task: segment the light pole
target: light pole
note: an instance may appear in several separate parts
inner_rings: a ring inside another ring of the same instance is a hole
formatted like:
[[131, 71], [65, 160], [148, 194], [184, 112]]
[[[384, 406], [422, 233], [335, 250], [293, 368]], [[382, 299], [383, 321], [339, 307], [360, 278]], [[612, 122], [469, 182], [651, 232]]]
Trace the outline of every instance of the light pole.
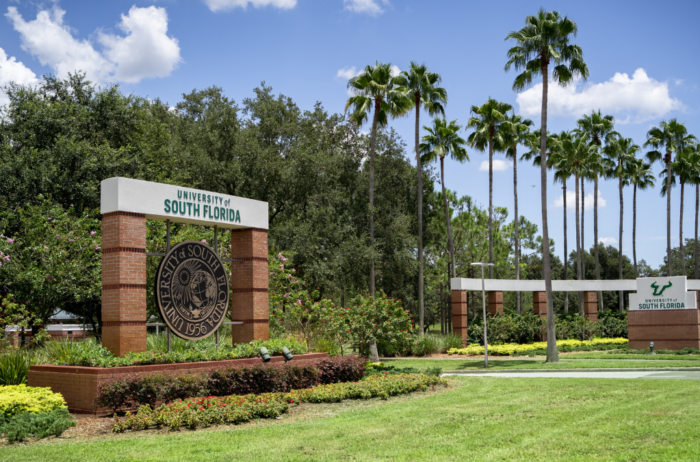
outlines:
[[482, 289], [483, 311], [484, 335], [485, 366], [488, 369], [488, 350], [487, 343], [488, 345], [487, 336], [487, 326], [486, 303], [485, 287], [484, 272], [484, 266], [494, 266], [494, 263], [483, 263], [480, 262], [476, 263], [471, 263], [472, 266], [481, 266]]

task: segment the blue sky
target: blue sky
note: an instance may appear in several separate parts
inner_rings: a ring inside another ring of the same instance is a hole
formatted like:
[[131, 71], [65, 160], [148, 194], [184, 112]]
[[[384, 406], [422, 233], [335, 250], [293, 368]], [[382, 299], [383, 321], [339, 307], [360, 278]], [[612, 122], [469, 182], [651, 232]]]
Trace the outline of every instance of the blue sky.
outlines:
[[[599, 108], [617, 118], [617, 130], [642, 145], [648, 129], [662, 119], [676, 117], [700, 137], [700, 68], [695, 52], [700, 36], [696, 23], [700, 7], [699, 2], [649, 2], [551, 2], [508, 1], [492, 2], [393, 0], [183, 0], [86, 2], [64, 1], [56, 2], [5, 1], [0, 36], [0, 85], [12, 80], [31, 84], [48, 72], [63, 76], [69, 71], [83, 69], [99, 84], [119, 83], [125, 92], [176, 103], [183, 92], [214, 85], [222, 87], [228, 96], [240, 102], [263, 80], [275, 90], [293, 98], [302, 109], [309, 109], [319, 100], [330, 112], [342, 112], [347, 98], [346, 77], [374, 61], [389, 62], [405, 70], [412, 60], [425, 63], [441, 74], [449, 96], [447, 117], [466, 124], [470, 107], [492, 97], [513, 105], [516, 111], [539, 123], [537, 87], [518, 95], [510, 89], [516, 74], [503, 72], [509, 42], [503, 41], [508, 32], [521, 28], [525, 17], [541, 7], [557, 10], [577, 22], [580, 31], [574, 42], [581, 46], [590, 71], [590, 80], [564, 90], [550, 88], [549, 129], [555, 132], [571, 129], [581, 114]], [[638, 194], [637, 256], [657, 268], [665, 253], [665, 203], [657, 189]], [[488, 205], [488, 174], [480, 168], [487, 155], [469, 149], [471, 162], [465, 164], [447, 163], [446, 186]], [[601, 181], [600, 238], [617, 246], [620, 202], [615, 181]], [[519, 166], [520, 214], [540, 225], [539, 171], [523, 162]], [[557, 253], [563, 255], [561, 188], [549, 184], [550, 236], [555, 240]], [[501, 162], [502, 171], [495, 172], [494, 203], [513, 209], [512, 167]], [[631, 257], [632, 189], [626, 188], [623, 251]], [[688, 188], [684, 220], [685, 237], [694, 233], [694, 191]], [[413, 139], [413, 122], [411, 118], [392, 121], [392, 125], [408, 143]], [[679, 189], [672, 191], [674, 245], [678, 245]], [[586, 243], [589, 248], [593, 240], [593, 210], [586, 210]], [[574, 245], [573, 211], [569, 207], [569, 249]]]

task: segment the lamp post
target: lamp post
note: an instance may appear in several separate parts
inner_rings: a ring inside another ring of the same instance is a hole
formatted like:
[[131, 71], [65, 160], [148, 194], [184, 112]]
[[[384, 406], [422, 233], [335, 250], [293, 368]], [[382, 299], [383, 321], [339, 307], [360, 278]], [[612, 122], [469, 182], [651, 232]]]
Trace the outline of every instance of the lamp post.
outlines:
[[485, 366], [485, 368], [488, 368], [488, 350], [487, 343], [488, 345], [487, 336], [487, 326], [486, 303], [485, 287], [484, 272], [484, 266], [494, 266], [494, 263], [483, 263], [479, 262], [477, 263], [471, 263], [472, 266], [480, 266], [481, 268], [482, 289], [483, 311], [484, 335]]

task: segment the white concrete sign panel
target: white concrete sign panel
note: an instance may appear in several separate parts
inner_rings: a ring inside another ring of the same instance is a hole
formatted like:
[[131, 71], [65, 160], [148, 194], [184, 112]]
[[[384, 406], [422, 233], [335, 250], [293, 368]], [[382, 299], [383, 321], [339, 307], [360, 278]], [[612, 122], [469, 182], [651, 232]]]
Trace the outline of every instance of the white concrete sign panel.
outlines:
[[695, 292], [687, 292], [687, 279], [684, 275], [679, 277], [640, 278], [636, 280], [637, 284], [637, 294], [630, 294], [630, 310], [666, 310], [689, 309], [697, 309]]
[[213, 226], [228, 228], [253, 228], [268, 229], [268, 203], [260, 201], [190, 188], [118, 177], [102, 180], [101, 187], [101, 214], [119, 211], [143, 214], [149, 219]]

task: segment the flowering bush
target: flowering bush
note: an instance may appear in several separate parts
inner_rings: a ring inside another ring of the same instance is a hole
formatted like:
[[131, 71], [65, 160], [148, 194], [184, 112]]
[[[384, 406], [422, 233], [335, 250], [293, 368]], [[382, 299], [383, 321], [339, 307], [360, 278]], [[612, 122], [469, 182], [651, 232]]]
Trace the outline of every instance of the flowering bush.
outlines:
[[447, 381], [439, 377], [422, 375], [408, 374], [404, 375], [394, 375], [374, 376], [352, 382], [323, 385], [282, 393], [267, 393], [256, 395], [249, 394], [240, 396], [235, 395], [223, 397], [211, 396], [181, 400], [162, 404], [154, 410], [150, 405], [142, 405], [135, 414], [128, 413], [124, 418], [114, 417], [113, 432], [165, 427], [176, 430], [182, 427], [193, 429], [202, 426], [208, 426], [220, 424], [239, 424], [255, 418], [275, 418], [287, 412], [289, 404], [339, 402], [345, 399], [368, 399], [376, 397], [384, 399], [393, 396], [419, 391], [425, 391], [429, 386], [447, 385]]
[[19, 303], [15, 299], [14, 295], [8, 294], [0, 299], [0, 351], [4, 350], [9, 344], [8, 335], [13, 333], [7, 330], [8, 327], [15, 328], [21, 339], [21, 333], [27, 329], [33, 329], [33, 339], [35, 343], [41, 344], [50, 337], [46, 330], [38, 327], [42, 326], [42, 322], [30, 311], [29, 302]]
[[116, 410], [147, 404], [153, 407], [158, 403], [207, 395], [218, 396], [252, 394], [275, 392], [287, 392], [295, 388], [305, 388], [321, 384], [336, 383], [344, 380], [353, 381], [359, 380], [363, 377], [365, 370], [362, 360], [352, 357], [346, 358], [332, 358], [302, 365], [286, 364], [280, 366], [263, 364], [235, 367], [198, 374], [186, 374], [178, 376], [161, 375], [139, 376], [129, 376], [104, 383], [98, 389], [96, 404]]
[[50, 388], [32, 387], [28, 387], [25, 385], [12, 385], [10, 386], [0, 386], [0, 415], [11, 417], [12, 416], [23, 413], [37, 413], [48, 412], [63, 408], [65, 408], [65, 402], [61, 394], [52, 392]]
[[[529, 344], [511, 344], [489, 345], [489, 354], [496, 355], [513, 355], [526, 354], [527, 352], [539, 350], [546, 350], [547, 346], [547, 342], [537, 342]], [[628, 343], [628, 339], [622, 338], [596, 338], [588, 341], [572, 340], [557, 340], [557, 346], [561, 348], [571, 348], [609, 345], [626, 346]], [[470, 345], [465, 348], [453, 348], [448, 350], [447, 354], [470, 355], [484, 355], [484, 345]]]

